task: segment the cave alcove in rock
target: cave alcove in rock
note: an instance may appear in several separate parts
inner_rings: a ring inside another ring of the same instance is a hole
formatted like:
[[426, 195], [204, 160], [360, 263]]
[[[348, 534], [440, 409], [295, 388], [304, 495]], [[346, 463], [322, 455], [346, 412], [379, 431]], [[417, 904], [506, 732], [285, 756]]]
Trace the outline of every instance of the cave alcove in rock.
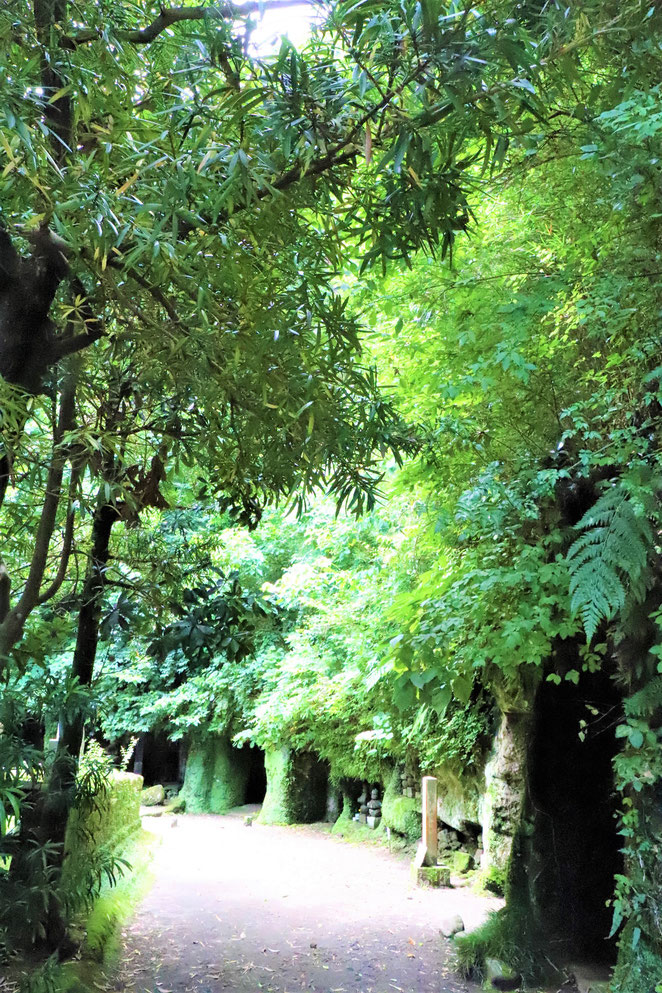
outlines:
[[247, 771], [243, 804], [260, 804], [264, 801], [267, 785], [264, 751], [256, 746], [244, 745], [240, 750], [240, 760]]
[[165, 734], [156, 732], [148, 732], [140, 738], [135, 749], [133, 759], [133, 771], [142, 775], [145, 787], [161, 784], [181, 784], [183, 779], [184, 753], [182, 742], [173, 742]]
[[609, 938], [612, 913], [607, 903], [613, 894], [615, 873], [622, 871], [621, 840], [617, 832], [617, 806], [612, 762], [618, 748], [613, 730], [621, 712], [621, 698], [609, 672], [582, 673], [577, 684], [565, 680], [558, 685], [545, 680], [540, 686], [536, 697], [529, 757], [528, 783], [532, 836], [530, 840], [528, 884], [539, 925], [555, 959], [609, 962], [615, 959], [615, 941]]

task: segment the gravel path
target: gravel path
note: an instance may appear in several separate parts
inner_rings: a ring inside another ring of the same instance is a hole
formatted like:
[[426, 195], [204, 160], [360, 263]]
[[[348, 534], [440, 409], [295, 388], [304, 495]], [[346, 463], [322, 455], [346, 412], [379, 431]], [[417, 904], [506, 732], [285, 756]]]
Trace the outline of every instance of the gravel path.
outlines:
[[351, 844], [331, 836], [321, 826], [280, 828], [244, 824], [241, 815], [224, 816], [190, 816], [147, 818], [145, 824], [163, 838], [155, 853], [156, 882], [133, 919], [123, 930], [121, 964], [114, 988], [132, 993], [297, 993], [457, 993], [477, 989], [455, 977], [449, 967], [450, 944], [438, 934], [441, 921], [459, 912], [469, 929], [477, 925], [497, 902], [483, 899], [465, 889], [425, 890], [411, 888], [408, 864], [379, 846]]

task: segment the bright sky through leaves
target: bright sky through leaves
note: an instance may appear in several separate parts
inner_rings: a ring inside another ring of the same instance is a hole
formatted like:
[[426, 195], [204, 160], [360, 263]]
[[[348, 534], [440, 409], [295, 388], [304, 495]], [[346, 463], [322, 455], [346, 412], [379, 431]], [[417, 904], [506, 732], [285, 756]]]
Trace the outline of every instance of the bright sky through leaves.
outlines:
[[322, 13], [321, 8], [308, 4], [296, 4], [286, 10], [265, 10], [261, 18], [259, 18], [251, 34], [252, 48], [257, 54], [264, 55], [278, 50], [281, 36], [286, 35], [296, 47], [302, 47], [310, 33], [312, 26], [321, 19]]

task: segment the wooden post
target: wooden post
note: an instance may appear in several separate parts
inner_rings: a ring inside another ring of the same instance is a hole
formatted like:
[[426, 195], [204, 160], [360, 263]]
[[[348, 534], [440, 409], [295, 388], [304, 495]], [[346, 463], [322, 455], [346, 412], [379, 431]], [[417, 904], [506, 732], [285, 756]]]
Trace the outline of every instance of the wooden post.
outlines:
[[438, 841], [437, 830], [437, 781], [435, 777], [427, 776], [422, 778], [422, 841], [425, 848], [425, 861], [428, 866], [437, 866]]

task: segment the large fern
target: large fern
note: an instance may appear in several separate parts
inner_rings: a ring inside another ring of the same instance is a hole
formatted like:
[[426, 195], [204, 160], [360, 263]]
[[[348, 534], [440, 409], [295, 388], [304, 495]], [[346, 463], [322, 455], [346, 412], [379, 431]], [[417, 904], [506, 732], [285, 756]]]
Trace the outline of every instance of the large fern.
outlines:
[[656, 675], [651, 679], [639, 690], [625, 700], [625, 712], [628, 717], [641, 718], [647, 717], [654, 713], [662, 707], [662, 675]]
[[582, 533], [569, 549], [567, 556], [570, 575], [571, 609], [580, 614], [588, 642], [592, 639], [600, 623], [613, 618], [623, 609], [628, 601], [642, 602], [648, 586], [648, 562], [653, 543], [653, 533], [646, 510], [647, 499], [641, 499], [640, 492], [635, 496], [631, 487], [618, 483], [607, 489], [576, 526]]

